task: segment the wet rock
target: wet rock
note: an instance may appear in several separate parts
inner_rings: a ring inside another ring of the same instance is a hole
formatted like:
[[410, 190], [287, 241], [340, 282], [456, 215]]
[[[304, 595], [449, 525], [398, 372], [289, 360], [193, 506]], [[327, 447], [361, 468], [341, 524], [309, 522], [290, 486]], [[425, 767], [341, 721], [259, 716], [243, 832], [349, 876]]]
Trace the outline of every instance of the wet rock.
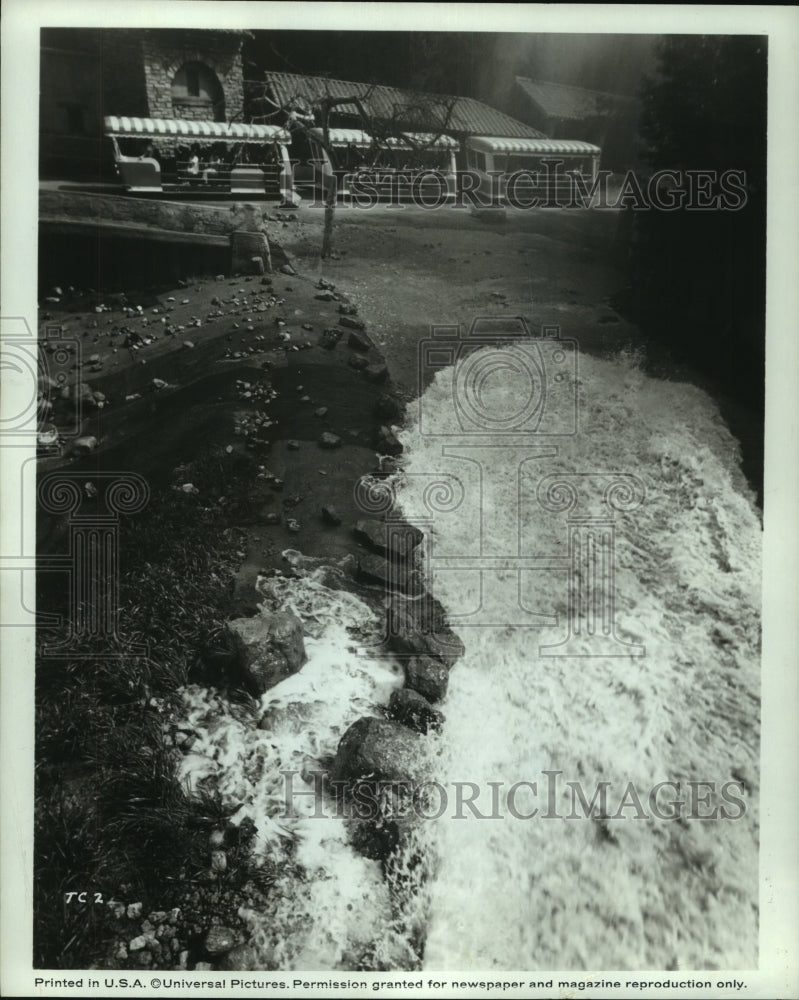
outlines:
[[368, 359], [361, 355], [352, 355], [348, 360], [349, 366], [357, 370], [365, 370], [368, 366]]
[[441, 661], [428, 656], [415, 656], [405, 662], [406, 687], [417, 692], [432, 703], [442, 701], [446, 695], [448, 684], [448, 669]]
[[259, 961], [258, 955], [252, 945], [244, 944], [236, 947], [232, 949], [219, 959], [219, 969], [222, 971], [255, 971], [264, 967]]
[[327, 432], [323, 432], [319, 439], [319, 444], [322, 448], [329, 449], [334, 449], [340, 447], [341, 443], [341, 438], [333, 433]]
[[463, 643], [447, 624], [440, 604], [428, 595], [419, 601], [409, 601], [395, 595], [387, 609], [388, 645], [396, 653], [404, 657], [428, 656], [438, 659], [450, 667], [464, 654]]
[[375, 444], [380, 453], [395, 456], [401, 454], [404, 450], [402, 444], [391, 429], [385, 425], [381, 425], [377, 431]]
[[359, 521], [353, 529], [353, 534], [357, 541], [370, 549], [377, 554], [386, 555], [390, 552], [400, 559], [407, 559], [415, 547], [419, 545], [423, 538], [423, 534], [419, 529], [405, 523], [401, 524], [401, 530], [395, 529], [389, 531], [384, 521], [363, 519]]
[[294, 701], [286, 705], [278, 705], [270, 707], [261, 718], [258, 725], [258, 729], [263, 731], [272, 732], [279, 728], [295, 734], [306, 731], [321, 702], [311, 703]]
[[203, 942], [205, 950], [211, 956], [226, 954], [240, 943], [240, 939], [235, 931], [225, 926], [213, 926], [207, 933]]
[[403, 415], [403, 406], [397, 398], [389, 393], [380, 393], [373, 410], [377, 416], [390, 421], [400, 421]]
[[407, 571], [395, 561], [391, 565], [386, 558], [377, 554], [364, 552], [356, 555], [356, 578], [363, 582], [378, 584], [388, 587], [397, 587], [402, 588], [407, 579]]
[[409, 728], [425, 734], [430, 730], [436, 731], [440, 730], [444, 718], [441, 712], [435, 709], [425, 697], [417, 691], [409, 688], [403, 688], [392, 693], [388, 707], [388, 717], [401, 723]]
[[322, 519], [328, 524], [336, 527], [342, 523], [342, 519], [334, 506], [330, 505], [326, 505], [321, 508]]
[[348, 329], [355, 331], [363, 331], [365, 328], [365, 323], [359, 319], [351, 315], [346, 314], [342, 314], [339, 318], [340, 325]]
[[259, 696], [286, 677], [297, 672], [306, 661], [302, 624], [298, 618], [288, 611], [263, 612], [252, 618], [242, 618], [229, 622], [228, 627], [235, 646], [240, 671], [249, 690]]
[[334, 781], [357, 781], [367, 779], [381, 781], [422, 780], [429, 769], [426, 760], [424, 737], [395, 721], [372, 718], [361, 718], [350, 727], [341, 739], [333, 764], [331, 775]]
[[349, 335], [347, 343], [350, 348], [363, 352], [369, 351], [373, 344], [366, 334], [358, 331], [352, 331]]
[[385, 364], [378, 364], [370, 365], [364, 369], [366, 377], [373, 382], [378, 383], [386, 381], [388, 374], [388, 370]]

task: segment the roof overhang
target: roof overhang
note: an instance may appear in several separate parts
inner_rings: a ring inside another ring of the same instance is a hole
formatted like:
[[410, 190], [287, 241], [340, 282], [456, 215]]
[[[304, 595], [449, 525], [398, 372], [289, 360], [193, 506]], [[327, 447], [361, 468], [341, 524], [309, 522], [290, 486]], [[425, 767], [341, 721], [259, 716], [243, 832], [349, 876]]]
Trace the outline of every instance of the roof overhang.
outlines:
[[281, 142], [290, 142], [290, 135], [285, 129], [274, 125], [168, 119], [156, 119], [120, 116], [107, 116], [104, 120], [105, 134], [118, 137], [133, 136], [152, 138], [182, 138], [194, 140], [228, 141], [250, 143]]
[[[454, 138], [446, 135], [437, 135], [433, 133], [417, 133], [408, 132], [404, 133], [412, 142], [398, 136], [389, 137], [383, 141], [384, 145], [392, 149], [410, 150], [421, 147], [440, 150], [445, 149], [456, 150], [459, 144]], [[330, 128], [328, 134], [331, 145], [335, 147], [353, 146], [357, 148], [373, 148], [375, 141], [372, 135], [362, 130], [338, 128]], [[323, 136], [323, 130], [319, 128], [309, 129], [309, 134], [321, 142]]]
[[585, 155], [598, 156], [601, 152], [600, 148], [592, 144], [578, 140], [524, 139], [480, 136], [467, 138], [467, 146], [475, 150], [496, 153], [519, 154], [556, 155]]

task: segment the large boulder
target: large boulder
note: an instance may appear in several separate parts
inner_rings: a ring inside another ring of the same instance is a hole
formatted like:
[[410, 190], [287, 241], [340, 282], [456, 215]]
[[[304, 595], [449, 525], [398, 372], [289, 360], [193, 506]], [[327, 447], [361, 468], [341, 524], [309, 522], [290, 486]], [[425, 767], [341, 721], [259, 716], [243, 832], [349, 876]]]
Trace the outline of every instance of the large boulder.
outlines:
[[464, 654], [463, 643], [447, 624], [440, 603], [426, 594], [419, 600], [406, 600], [394, 596], [387, 610], [388, 644], [392, 651], [402, 657], [427, 656], [437, 659], [450, 667]]
[[251, 618], [240, 618], [232, 621], [227, 625], [236, 649], [240, 670], [247, 688], [258, 697], [287, 677], [297, 672], [306, 661], [302, 623], [296, 616], [287, 611], [263, 612]]
[[403, 688], [393, 692], [388, 705], [388, 717], [397, 721], [409, 728], [425, 734], [431, 729], [439, 731], [444, 720], [442, 713], [435, 709], [423, 695], [416, 691], [409, 688]]
[[357, 541], [377, 554], [384, 555], [391, 553], [399, 559], [407, 559], [415, 548], [419, 545], [423, 538], [423, 534], [418, 528], [404, 523], [400, 525], [392, 526], [393, 530], [389, 530], [386, 521], [374, 519], [363, 519], [358, 521], [353, 530], [353, 534]]
[[341, 739], [333, 765], [331, 775], [334, 781], [346, 781], [352, 783], [362, 781], [386, 782], [423, 780], [428, 772], [426, 741], [422, 735], [392, 720], [372, 718], [361, 718], [350, 727]]
[[418, 656], [407, 659], [404, 664], [405, 670], [406, 686], [410, 689], [419, 693], [428, 701], [432, 703], [442, 701], [446, 695], [448, 684], [448, 668], [440, 661], [427, 656]]

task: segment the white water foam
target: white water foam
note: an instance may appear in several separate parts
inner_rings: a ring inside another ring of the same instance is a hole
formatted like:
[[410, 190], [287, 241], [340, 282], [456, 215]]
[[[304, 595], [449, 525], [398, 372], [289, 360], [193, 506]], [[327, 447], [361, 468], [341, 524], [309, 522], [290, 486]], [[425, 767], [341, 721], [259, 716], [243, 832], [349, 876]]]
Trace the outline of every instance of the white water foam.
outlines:
[[[538, 480], [552, 473], [622, 472], [635, 474], [647, 488], [641, 508], [616, 515], [616, 619], [620, 637], [646, 646], [643, 658], [557, 658], [541, 655], [538, 645], [561, 640], [568, 606], [565, 570], [526, 574], [525, 606], [559, 617], [558, 628], [457, 627], [467, 651], [449, 676], [441, 781], [472, 781], [483, 791], [475, 803], [483, 815], [491, 812], [487, 782], [538, 781], [538, 795], [519, 796], [518, 811], [542, 810], [533, 820], [516, 819], [502, 807], [503, 819], [453, 818], [452, 807], [425, 831], [440, 856], [440, 870], [432, 886], [426, 956], [427, 969], [604, 969], [753, 968], [757, 960], [760, 550], [762, 527], [738, 468], [738, 448], [709, 396], [693, 386], [649, 378], [631, 357], [580, 360], [580, 433], [559, 445], [559, 455], [526, 463], [520, 487], [521, 532], [526, 553], [566, 554], [566, 517], [544, 512], [535, 499]], [[466, 487], [463, 503], [451, 514], [437, 514], [432, 531], [434, 557], [475, 555], [482, 514], [489, 542], [507, 548], [507, 512], [514, 504], [507, 478], [484, 476], [482, 500], [465, 463], [442, 453], [442, 438], [426, 436], [411, 410], [412, 426], [402, 434], [406, 460], [396, 485], [404, 516], [428, 529], [422, 494], [427, 475], [441, 473], [458, 476]], [[660, 781], [681, 781], [684, 800], [688, 781], [714, 781], [712, 804], [695, 806], [703, 815], [720, 803], [718, 790], [725, 781], [744, 781], [745, 814], [739, 819], [636, 819], [633, 807], [602, 823], [583, 818], [543, 818], [547, 769], [561, 772], [554, 814], [572, 814], [570, 781], [581, 781], [589, 801], [598, 782], [608, 781], [612, 816], [631, 781], [647, 811], [647, 791]], [[476, 573], [450, 571], [432, 575], [432, 589], [452, 617], [478, 605]], [[457, 432], [450, 371], [440, 371], [421, 401], [431, 426]], [[487, 405], [514, 407], [505, 382], [489, 378], [481, 388]]]
[[[350, 845], [345, 820], [336, 816], [334, 802], [306, 794], [314, 791], [314, 779], [306, 773], [325, 769], [346, 729], [361, 716], [375, 716], [402, 681], [401, 669], [394, 662], [356, 654], [355, 647], [378, 638], [381, 624], [367, 606], [351, 594], [330, 588], [321, 581], [330, 570], [301, 570], [302, 559], [293, 560], [301, 578], [275, 578], [261, 587], [266, 607], [293, 611], [303, 621], [307, 659], [301, 670], [265, 693], [253, 715], [211, 690], [192, 685], [183, 692], [184, 716], [180, 726], [194, 730], [199, 736], [181, 765], [181, 777], [192, 786], [217, 790], [224, 805], [235, 808], [234, 823], [250, 818], [258, 828], [254, 853], [263, 863], [275, 865], [277, 874], [266, 911], [244, 911], [260, 968], [286, 970], [355, 969], [368, 952], [369, 960], [395, 969], [413, 961], [378, 862], [360, 856]], [[286, 788], [281, 770], [293, 770], [291, 804], [297, 816], [286, 816]], [[257, 721], [267, 712], [269, 728], [257, 729]]]

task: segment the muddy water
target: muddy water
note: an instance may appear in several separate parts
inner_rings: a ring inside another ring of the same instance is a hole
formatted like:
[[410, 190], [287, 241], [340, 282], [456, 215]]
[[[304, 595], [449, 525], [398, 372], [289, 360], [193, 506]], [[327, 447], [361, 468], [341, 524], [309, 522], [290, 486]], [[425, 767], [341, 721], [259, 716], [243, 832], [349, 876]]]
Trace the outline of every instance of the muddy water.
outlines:
[[[641, 373], [632, 359], [583, 359], [579, 378], [580, 429], [573, 438], [550, 439], [558, 454], [529, 459], [495, 436], [495, 448], [463, 449], [449, 372], [442, 372], [422, 398], [422, 415], [404, 435], [407, 462], [399, 493], [405, 516], [420, 523], [431, 514], [422, 494], [430, 479], [459, 480], [463, 501], [450, 513], [435, 513], [429, 562], [434, 589], [464, 641], [467, 653], [451, 673], [441, 775], [449, 790], [449, 809], [426, 831], [441, 860], [431, 891], [425, 965], [430, 969], [563, 969], [752, 967], [756, 963], [760, 524], [751, 497], [740, 492], [737, 448], [710, 398], [692, 386], [656, 381]], [[646, 491], [642, 504], [615, 513], [615, 624], [619, 644], [603, 657], [585, 627], [563, 657], [569, 610], [567, 571], [556, 559], [568, 554], [567, 513], [545, 509], [538, 483], [553, 473], [580, 485], [582, 513], [601, 514], [602, 492], [610, 472], [633, 474]], [[510, 569], [482, 573], [474, 569], [487, 556], [510, 553], [553, 557], [550, 568], [515, 575]], [[488, 375], [481, 385], [483, 412], [516, 412], [519, 400], [506, 379]], [[576, 786], [589, 802], [600, 787], [607, 793], [601, 818], [587, 819]], [[527, 618], [528, 613], [557, 616], [557, 625]], [[727, 782], [739, 805], [724, 802], [721, 789]], [[474, 808], [457, 803], [457, 781], [463, 798], [473, 798]]]

